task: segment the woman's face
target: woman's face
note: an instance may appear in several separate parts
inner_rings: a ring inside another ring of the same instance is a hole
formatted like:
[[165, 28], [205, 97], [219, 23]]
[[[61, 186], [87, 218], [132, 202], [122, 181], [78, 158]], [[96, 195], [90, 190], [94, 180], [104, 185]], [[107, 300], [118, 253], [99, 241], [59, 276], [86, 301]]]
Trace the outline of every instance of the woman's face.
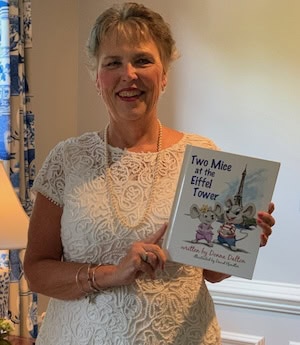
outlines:
[[100, 48], [101, 52], [99, 58], [96, 84], [108, 109], [112, 121], [125, 120], [135, 120], [152, 116], [156, 116], [158, 97], [166, 85], [166, 77], [157, 46], [151, 39], [146, 42], [129, 42], [126, 40], [116, 39], [116, 35], [112, 34], [105, 39]]

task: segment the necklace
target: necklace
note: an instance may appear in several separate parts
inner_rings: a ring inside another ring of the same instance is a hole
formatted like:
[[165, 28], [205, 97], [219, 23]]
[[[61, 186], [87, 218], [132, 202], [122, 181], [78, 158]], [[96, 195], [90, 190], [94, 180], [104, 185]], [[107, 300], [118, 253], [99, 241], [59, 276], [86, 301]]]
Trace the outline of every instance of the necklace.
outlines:
[[130, 224], [127, 220], [125, 216], [121, 214], [118, 204], [116, 196], [113, 189], [113, 185], [110, 166], [109, 165], [108, 139], [108, 132], [109, 122], [106, 126], [104, 130], [105, 161], [106, 181], [108, 195], [111, 202], [112, 208], [114, 215], [119, 221], [123, 226], [129, 229], [137, 228], [140, 224], [144, 223], [148, 216], [153, 199], [154, 192], [154, 188], [157, 182], [158, 176], [159, 155], [161, 151], [162, 147], [162, 126], [160, 121], [158, 120], [159, 131], [158, 135], [157, 146], [157, 154], [155, 162], [155, 166], [152, 184], [151, 185], [150, 194], [147, 200], [147, 203], [143, 214], [141, 218], [137, 220], [134, 224]]

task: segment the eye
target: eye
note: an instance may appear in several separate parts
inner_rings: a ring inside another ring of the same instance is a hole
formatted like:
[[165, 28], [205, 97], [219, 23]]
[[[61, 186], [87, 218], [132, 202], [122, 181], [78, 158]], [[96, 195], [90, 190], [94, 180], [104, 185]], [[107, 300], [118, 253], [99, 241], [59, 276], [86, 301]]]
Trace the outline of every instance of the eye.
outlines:
[[146, 65], [152, 64], [152, 62], [149, 58], [145, 57], [139, 57], [139, 58], [135, 60], [136, 65], [141, 66], [148, 66]]
[[119, 67], [121, 65], [121, 61], [117, 60], [112, 60], [110, 61], [106, 63], [105, 63], [104, 67], [112, 69], [113, 68]]
[[147, 59], [145, 58], [140, 58], [140, 60], [139, 58], [137, 62], [141, 64], [146, 64], [151, 62]]
[[235, 215], [239, 215], [241, 213], [241, 209], [239, 208], [237, 209], [236, 209], [234, 213]]

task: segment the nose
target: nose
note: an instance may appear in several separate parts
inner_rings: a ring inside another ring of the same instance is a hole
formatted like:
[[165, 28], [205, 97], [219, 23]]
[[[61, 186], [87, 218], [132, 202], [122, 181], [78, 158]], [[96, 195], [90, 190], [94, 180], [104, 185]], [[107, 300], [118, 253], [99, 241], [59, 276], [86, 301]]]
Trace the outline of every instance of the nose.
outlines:
[[133, 80], [137, 79], [137, 73], [136, 69], [131, 63], [127, 63], [126, 65], [125, 63], [122, 73], [122, 78], [124, 81]]

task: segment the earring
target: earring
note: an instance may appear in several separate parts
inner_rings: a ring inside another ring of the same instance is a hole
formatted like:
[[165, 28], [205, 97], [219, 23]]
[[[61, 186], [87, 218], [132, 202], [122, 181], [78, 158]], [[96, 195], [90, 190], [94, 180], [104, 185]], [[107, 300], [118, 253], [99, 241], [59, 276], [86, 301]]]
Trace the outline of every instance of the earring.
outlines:
[[98, 89], [97, 92], [98, 96], [102, 96], [102, 93], [100, 89]]

